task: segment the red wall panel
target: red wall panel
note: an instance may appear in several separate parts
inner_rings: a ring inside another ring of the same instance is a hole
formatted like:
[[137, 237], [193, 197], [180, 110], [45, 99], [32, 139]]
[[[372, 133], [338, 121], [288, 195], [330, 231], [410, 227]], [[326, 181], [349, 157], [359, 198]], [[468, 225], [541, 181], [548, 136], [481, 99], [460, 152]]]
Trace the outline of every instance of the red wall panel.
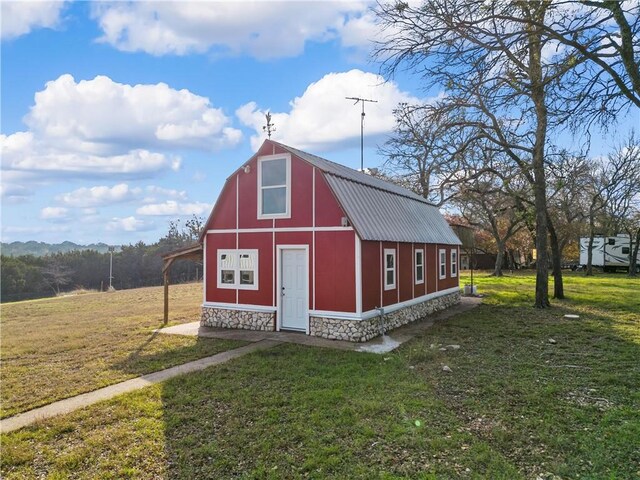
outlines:
[[346, 216], [343, 211], [323, 176], [322, 172], [316, 169], [316, 180], [315, 184], [316, 194], [315, 204], [316, 210], [316, 226], [340, 226], [342, 217]]
[[273, 253], [272, 232], [267, 232], [263, 233], [240, 233], [238, 237], [238, 249], [258, 249], [258, 290], [238, 290], [238, 302], [241, 304], [248, 304], [269, 306], [273, 306]]
[[207, 234], [205, 238], [206, 244], [206, 302], [236, 303], [236, 289], [221, 289], [217, 288], [217, 249], [235, 249], [235, 234], [228, 234]]
[[355, 295], [355, 235], [353, 231], [331, 231], [327, 232], [316, 232], [316, 282], [315, 309], [348, 312], [355, 312], [356, 308]]
[[437, 248], [437, 244], [425, 244], [425, 253], [426, 263], [427, 267], [425, 272], [426, 276], [427, 288], [427, 293], [432, 293], [436, 291], [437, 284], [438, 280], [438, 271]]
[[236, 225], [236, 182], [234, 177], [233, 180], [228, 180], [216, 202], [214, 211], [209, 223], [206, 228], [209, 229], [234, 229]]
[[[459, 286], [459, 270], [455, 277], [451, 277], [451, 251], [457, 250], [457, 246], [449, 245], [440, 245], [438, 249], [445, 249], [446, 253], [446, 279], [439, 279], [439, 290], [444, 290], [455, 287]], [[459, 257], [458, 259], [458, 271], [459, 269]]]
[[361, 241], [361, 248], [362, 276], [362, 308], [363, 312], [368, 311], [380, 306], [381, 272], [380, 243], [376, 241]]
[[414, 263], [413, 252], [411, 243], [400, 243], [399, 248], [398, 269], [397, 273], [398, 277], [398, 285], [400, 289], [399, 298], [401, 302], [412, 299], [413, 297], [413, 277]]

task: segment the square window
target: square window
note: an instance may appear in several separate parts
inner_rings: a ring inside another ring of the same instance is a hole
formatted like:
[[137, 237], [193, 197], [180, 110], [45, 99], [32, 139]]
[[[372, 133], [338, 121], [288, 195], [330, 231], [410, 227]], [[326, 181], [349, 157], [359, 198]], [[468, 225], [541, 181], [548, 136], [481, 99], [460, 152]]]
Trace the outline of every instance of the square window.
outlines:
[[393, 285], [394, 283], [394, 274], [393, 270], [388, 270], [386, 273], [386, 281], [387, 285]]
[[394, 267], [394, 256], [391, 254], [387, 254], [387, 264], [386, 268], [391, 269], [395, 268]]
[[272, 186], [283, 186], [287, 184], [286, 159], [281, 157], [280, 159], [270, 160], [262, 162], [262, 177], [261, 179], [263, 187]]
[[217, 270], [218, 272], [218, 278], [217, 287], [225, 289], [235, 289], [258, 290], [258, 250], [248, 250], [218, 250], [217, 254], [218, 260]]
[[286, 213], [286, 209], [287, 191], [286, 187], [278, 187], [274, 188], [262, 189], [262, 212], [264, 215], [277, 214], [282, 214]]
[[630, 252], [630, 248], [628, 247], [622, 247], [622, 254], [627, 254], [627, 256]]
[[224, 284], [234, 284], [235, 282], [235, 271], [233, 270], [221, 270], [221, 283]]
[[253, 285], [254, 283], [254, 272], [250, 270], [241, 270], [240, 273], [240, 284], [243, 285]]

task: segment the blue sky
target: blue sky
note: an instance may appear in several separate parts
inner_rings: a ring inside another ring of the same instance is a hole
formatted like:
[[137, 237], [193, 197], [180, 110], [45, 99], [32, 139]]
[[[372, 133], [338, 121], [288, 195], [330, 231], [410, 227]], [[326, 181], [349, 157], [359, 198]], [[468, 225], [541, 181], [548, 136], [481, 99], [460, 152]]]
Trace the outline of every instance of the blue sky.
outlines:
[[[359, 107], [344, 99], [345, 95], [379, 99], [379, 103], [367, 106], [365, 165], [372, 167], [383, 163], [375, 148], [393, 128], [392, 109], [401, 101], [416, 101], [439, 93], [421, 91], [419, 79], [406, 75], [385, 83], [371, 57], [371, 38], [377, 37], [369, 2], [264, 2], [178, 3], [2, 2], [1, 54], [2, 240], [73, 241], [79, 243], [103, 242], [113, 244], [154, 241], [166, 233], [169, 220], [207, 215], [227, 176], [250, 156], [263, 139], [264, 112], [271, 110], [276, 128], [274, 139], [357, 168], [359, 164]], [[627, 128], [633, 121], [621, 122]]]

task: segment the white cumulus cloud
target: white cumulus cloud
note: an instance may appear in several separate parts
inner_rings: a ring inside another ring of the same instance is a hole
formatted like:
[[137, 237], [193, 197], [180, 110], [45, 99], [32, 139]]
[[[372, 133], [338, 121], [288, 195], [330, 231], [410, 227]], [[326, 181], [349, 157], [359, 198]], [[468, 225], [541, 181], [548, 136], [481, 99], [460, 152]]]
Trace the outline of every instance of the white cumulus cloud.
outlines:
[[89, 207], [101, 206], [124, 202], [134, 199], [141, 191], [139, 188], [131, 188], [128, 184], [122, 183], [111, 187], [105, 186], [83, 187], [70, 192], [59, 195], [56, 199], [67, 206], [88, 208]]
[[46, 207], [41, 210], [40, 217], [45, 220], [63, 220], [67, 218], [69, 213], [67, 208], [61, 207]]
[[44, 89], [35, 94], [34, 104], [24, 119], [29, 130], [0, 135], [0, 148], [3, 173], [3, 198], [16, 202], [25, 200], [36, 183], [46, 183], [56, 177], [133, 179], [152, 178], [164, 172], [180, 169], [181, 159], [167, 151], [179, 149], [195, 149], [207, 151], [234, 146], [242, 139], [241, 131], [230, 126], [231, 120], [221, 109], [212, 106], [208, 98], [197, 95], [187, 90], [176, 90], [163, 83], [131, 85], [118, 83], [105, 76], [98, 76], [91, 80], [76, 81], [71, 75], [66, 74], [47, 83]]
[[138, 1], [124, 2], [100, 3], [93, 5], [92, 13], [103, 33], [99, 41], [107, 43], [122, 51], [142, 51], [153, 55], [202, 53], [209, 52], [216, 54], [237, 55], [244, 54], [263, 59], [295, 56], [303, 52], [307, 41], [324, 42], [345, 38], [345, 46], [359, 48], [370, 45], [373, 29], [373, 18], [369, 13], [370, 2], [360, 1], [322, 2], [260, 1], [186, 2]]
[[173, 200], [169, 200], [162, 203], [145, 205], [137, 209], [136, 212], [139, 215], [154, 216], [181, 216], [200, 215], [207, 214], [212, 208], [210, 204], [200, 202], [184, 203]]
[[155, 228], [155, 223], [135, 218], [133, 215], [128, 217], [113, 217], [107, 224], [106, 229], [107, 231], [134, 232], [149, 231]]
[[[290, 110], [286, 112], [272, 112], [272, 120], [276, 128], [273, 139], [289, 145], [314, 151], [326, 151], [356, 142], [360, 135], [360, 122], [361, 106], [344, 97], [358, 97], [376, 100], [378, 103], [365, 103], [365, 136], [374, 137], [389, 133], [393, 130], [395, 123], [393, 111], [400, 102], [417, 103], [421, 100], [400, 90], [395, 82], [385, 82], [384, 78], [375, 74], [355, 69], [347, 72], [331, 73], [309, 85], [303, 94], [290, 102]], [[250, 138], [252, 146], [255, 151], [266, 137], [263, 131], [265, 108], [261, 108], [254, 102], [250, 102], [237, 109], [236, 114], [243, 124], [254, 129], [256, 134]]]
[[69, 150], [98, 155], [112, 154], [129, 148], [194, 148], [207, 150], [236, 145], [241, 140], [241, 132], [229, 126], [230, 120], [221, 109], [212, 107], [208, 98], [197, 95], [185, 89], [176, 90], [163, 83], [130, 85], [116, 82], [105, 76], [98, 76], [91, 80], [76, 81], [72, 75], [65, 74], [54, 80], [46, 83], [45, 89], [35, 94], [35, 102], [25, 120], [29, 130], [52, 145]]
[[61, 13], [66, 2], [62, 1], [2, 1], [0, 4], [0, 16], [1, 20], [0, 31], [0, 38], [4, 40], [18, 37], [38, 28], [54, 28], [59, 25]]

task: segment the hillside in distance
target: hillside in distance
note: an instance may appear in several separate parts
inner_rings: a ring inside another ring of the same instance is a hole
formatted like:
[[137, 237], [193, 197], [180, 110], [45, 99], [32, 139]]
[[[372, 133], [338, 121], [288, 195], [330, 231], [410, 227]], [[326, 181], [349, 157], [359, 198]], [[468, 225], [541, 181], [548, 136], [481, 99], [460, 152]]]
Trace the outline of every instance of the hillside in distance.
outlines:
[[64, 253], [77, 250], [95, 250], [101, 253], [107, 253], [109, 245], [101, 243], [86, 245], [81, 245], [68, 241], [56, 244], [51, 244], [43, 242], [31, 241], [24, 242], [17, 241], [9, 243], [1, 243], [1, 251], [2, 255], [11, 256], [15, 257], [25, 255], [43, 256], [58, 253]]

